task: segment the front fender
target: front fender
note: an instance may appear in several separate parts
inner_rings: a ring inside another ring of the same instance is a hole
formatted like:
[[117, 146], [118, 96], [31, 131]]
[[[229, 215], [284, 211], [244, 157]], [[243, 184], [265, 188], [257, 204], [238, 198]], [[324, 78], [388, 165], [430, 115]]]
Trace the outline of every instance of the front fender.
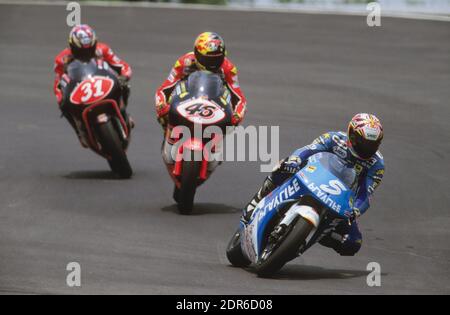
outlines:
[[184, 159], [185, 154], [189, 152], [193, 152], [192, 156], [196, 157], [197, 155], [202, 157], [200, 172], [199, 176], [201, 180], [207, 180], [208, 176], [208, 156], [205, 156], [206, 153], [204, 149], [205, 145], [201, 139], [192, 138], [187, 140], [179, 147], [173, 173], [174, 176], [181, 176], [182, 172], [182, 166]]
[[288, 226], [299, 216], [303, 217], [303, 218], [316, 228], [318, 228], [318, 227], [320, 223], [320, 217], [316, 210], [310, 206], [295, 204], [288, 210], [280, 224], [284, 224]]

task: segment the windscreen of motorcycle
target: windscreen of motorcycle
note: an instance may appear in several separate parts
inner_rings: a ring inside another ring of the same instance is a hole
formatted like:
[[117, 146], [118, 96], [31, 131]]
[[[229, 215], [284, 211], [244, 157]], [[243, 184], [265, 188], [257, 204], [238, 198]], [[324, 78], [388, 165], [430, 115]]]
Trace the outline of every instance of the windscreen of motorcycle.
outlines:
[[67, 74], [72, 82], [73, 87], [69, 94], [71, 103], [77, 105], [88, 105], [96, 103], [104, 99], [109, 96], [115, 85], [114, 76], [111, 72], [112, 71], [106, 62], [92, 58], [89, 62], [85, 62], [77, 60], [72, 61], [67, 68]]
[[353, 166], [338, 157], [334, 154], [326, 152], [318, 154], [314, 156], [323, 166], [323, 167], [329, 171], [341, 181], [349, 188], [353, 188], [357, 178], [356, 172]]
[[206, 96], [210, 99], [214, 99], [218, 98], [223, 94], [224, 90], [224, 86], [221, 77], [217, 74], [205, 71], [198, 71], [189, 75], [187, 82], [187, 89], [191, 97], [197, 97]]
[[88, 62], [84, 62], [77, 60], [74, 61], [69, 64], [67, 68], [67, 73], [71, 80], [73, 81], [80, 82], [86, 79], [87, 77], [95, 75], [98, 69], [98, 66], [94, 58]]

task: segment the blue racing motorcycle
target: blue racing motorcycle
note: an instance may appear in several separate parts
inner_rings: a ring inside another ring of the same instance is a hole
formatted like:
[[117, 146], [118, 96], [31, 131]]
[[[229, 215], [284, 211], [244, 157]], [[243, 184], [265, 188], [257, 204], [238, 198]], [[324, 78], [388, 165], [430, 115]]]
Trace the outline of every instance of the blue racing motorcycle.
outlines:
[[239, 228], [232, 238], [227, 249], [227, 256], [232, 265], [239, 267], [253, 266], [258, 276], [265, 277], [271, 276], [279, 270], [288, 262], [302, 254], [329, 233], [351, 214], [355, 197], [354, 187], [357, 177], [354, 168], [331, 153], [319, 153], [310, 157], [302, 169], [261, 201], [255, 209], [249, 222], [241, 222]]

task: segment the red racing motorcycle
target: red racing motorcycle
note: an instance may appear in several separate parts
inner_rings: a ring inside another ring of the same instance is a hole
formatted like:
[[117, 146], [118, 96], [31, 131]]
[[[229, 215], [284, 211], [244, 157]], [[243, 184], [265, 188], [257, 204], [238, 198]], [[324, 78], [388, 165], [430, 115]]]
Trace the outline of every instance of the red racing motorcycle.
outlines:
[[[198, 71], [193, 73], [185, 80], [178, 83], [169, 99], [170, 108], [168, 125], [162, 150], [163, 159], [172, 178], [175, 183], [174, 198], [181, 214], [190, 214], [193, 209], [195, 195], [198, 187], [206, 182], [215, 169], [222, 162], [213, 155], [220, 154], [219, 148], [227, 131], [227, 127], [231, 125], [232, 113], [231, 94], [219, 75], [204, 71]], [[216, 132], [208, 133], [208, 129]]]
[[127, 157], [126, 151], [130, 141], [130, 126], [120, 111], [123, 107], [122, 90], [117, 76], [107, 63], [100, 59], [93, 59], [88, 62], [76, 60], [70, 63], [64, 76], [62, 86], [65, 99], [64, 105], [67, 112], [73, 119], [83, 144], [107, 160], [112, 171], [124, 179], [131, 178], [133, 172]]

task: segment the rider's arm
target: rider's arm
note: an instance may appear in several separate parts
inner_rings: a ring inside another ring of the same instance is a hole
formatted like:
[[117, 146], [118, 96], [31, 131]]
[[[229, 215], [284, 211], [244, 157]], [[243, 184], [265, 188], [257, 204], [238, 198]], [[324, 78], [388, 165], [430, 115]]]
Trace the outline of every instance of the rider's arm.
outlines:
[[358, 189], [357, 196], [355, 200], [354, 207], [359, 210], [362, 215], [367, 211], [370, 206], [370, 200], [377, 187], [380, 185], [383, 178], [384, 172], [384, 163], [381, 158], [377, 163], [368, 170], [365, 179], [362, 179], [360, 187]]
[[184, 78], [184, 57], [181, 57], [175, 64], [171, 70], [169, 76], [157, 90], [155, 96], [156, 110], [158, 118], [165, 116], [168, 112], [170, 108], [168, 104], [168, 99], [173, 90], [178, 82]]
[[55, 75], [54, 83], [53, 88], [56, 99], [58, 104], [61, 104], [63, 98], [63, 94], [60, 88], [60, 85], [59, 85], [61, 77], [59, 75]]
[[296, 168], [300, 168], [302, 161], [306, 161], [309, 157], [317, 153], [331, 151], [333, 146], [333, 141], [330, 133], [325, 133], [314, 141], [312, 144], [303, 147], [297, 150], [290, 156], [281, 162], [274, 170], [271, 175], [271, 179], [275, 185], [279, 185], [285, 181], [286, 179], [290, 177], [292, 173], [296, 173], [298, 170], [291, 171], [287, 172], [285, 171], [286, 167], [294, 169]]
[[235, 116], [234, 121], [235, 126], [236, 125], [243, 121], [245, 115], [247, 102], [245, 96], [242, 91], [239, 84], [238, 73], [237, 67], [232, 64], [228, 59], [224, 68], [225, 80], [227, 84], [228, 88], [229, 88], [233, 95], [233, 103]]
[[56, 96], [58, 104], [61, 104], [63, 98], [63, 94], [61, 89], [60, 88], [60, 84], [63, 74], [64, 76], [65, 70], [65, 66], [69, 53], [67, 49], [66, 49], [56, 56], [55, 61], [54, 68], [55, 76], [53, 88], [55, 96]]
[[298, 157], [301, 161], [305, 161], [306, 160], [313, 155], [317, 153], [331, 151], [333, 146], [333, 144], [332, 135], [329, 133], [325, 133], [318, 138], [314, 140], [312, 144], [305, 146], [295, 151], [292, 155]]
[[122, 76], [126, 77], [127, 79], [131, 79], [132, 74], [132, 70], [129, 64], [123, 60], [119, 58], [109, 46], [103, 43], [99, 43], [98, 48], [102, 51], [102, 55], [105, 61], [112, 67]]

